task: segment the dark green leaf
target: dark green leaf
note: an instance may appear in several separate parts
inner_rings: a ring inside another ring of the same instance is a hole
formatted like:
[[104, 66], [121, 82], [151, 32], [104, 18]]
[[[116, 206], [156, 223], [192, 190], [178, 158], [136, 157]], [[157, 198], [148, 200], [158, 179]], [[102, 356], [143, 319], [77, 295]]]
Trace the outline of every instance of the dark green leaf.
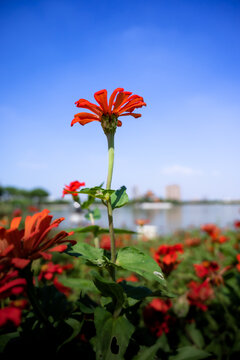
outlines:
[[119, 208], [123, 206], [129, 201], [128, 196], [126, 192], [126, 188], [127, 187], [123, 186], [121, 188], [113, 192], [110, 198], [111, 200], [112, 209]]
[[112, 298], [115, 305], [115, 310], [119, 309], [122, 305], [124, 302], [124, 292], [122, 288], [118, 283], [105, 279], [95, 272], [94, 275], [94, 284], [104, 297], [110, 297]]
[[165, 351], [165, 352], [169, 352], [170, 350], [168, 343], [168, 341], [166, 336], [163, 332], [163, 335], [157, 340], [155, 344], [150, 347], [146, 347], [142, 348], [139, 352], [133, 359], [134, 360], [152, 360], [156, 359], [155, 356], [158, 350], [161, 349]]
[[124, 360], [124, 354], [127, 348], [129, 341], [134, 330], [134, 326], [123, 316], [117, 318], [113, 318], [112, 314], [108, 312], [103, 308], [97, 307], [94, 313], [94, 319], [96, 330], [95, 346], [96, 348], [96, 359], [109, 360]]
[[65, 323], [72, 328], [72, 332], [70, 336], [58, 347], [57, 351], [65, 344], [69, 342], [75, 338], [80, 332], [83, 324], [83, 321], [81, 322], [75, 319], [71, 318], [70, 318], [66, 320], [65, 319]]
[[196, 328], [196, 324], [195, 323], [191, 323], [186, 326], [186, 332], [187, 334], [195, 345], [199, 348], [201, 349], [205, 346], [205, 342], [202, 333]]
[[0, 336], [0, 350], [1, 354], [3, 352], [5, 347], [9, 341], [20, 336], [19, 332], [13, 332], [5, 334], [4, 334]]
[[118, 283], [123, 289], [127, 296], [137, 300], [141, 300], [149, 296], [152, 296], [152, 291], [146, 287], [140, 286], [135, 286], [130, 284], [125, 281], [122, 281]]

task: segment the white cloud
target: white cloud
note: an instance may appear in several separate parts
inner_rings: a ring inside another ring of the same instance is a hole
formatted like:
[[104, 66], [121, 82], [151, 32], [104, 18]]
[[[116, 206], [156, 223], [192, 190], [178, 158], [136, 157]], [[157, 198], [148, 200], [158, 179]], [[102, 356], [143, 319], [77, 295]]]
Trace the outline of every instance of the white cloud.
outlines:
[[162, 174], [167, 175], [172, 174], [177, 175], [175, 174], [182, 175], [188, 175], [186, 176], [195, 175], [202, 175], [203, 173], [201, 170], [197, 169], [192, 169], [194, 168], [178, 165], [171, 165], [173, 166], [164, 167], [162, 170]]

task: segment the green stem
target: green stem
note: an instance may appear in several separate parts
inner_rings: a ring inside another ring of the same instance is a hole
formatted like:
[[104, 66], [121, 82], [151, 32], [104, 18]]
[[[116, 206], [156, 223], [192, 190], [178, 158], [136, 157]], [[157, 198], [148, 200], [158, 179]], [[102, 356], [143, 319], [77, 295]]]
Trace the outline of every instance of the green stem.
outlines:
[[112, 133], [108, 134], [107, 133], [108, 147], [108, 173], [106, 189], [111, 189], [112, 176], [113, 172], [114, 158], [114, 134], [110, 134]]
[[[107, 133], [108, 147], [108, 156], [109, 154], [108, 160], [109, 158], [108, 165], [108, 170], [107, 183], [106, 187], [107, 189], [111, 189], [112, 176], [113, 172], [114, 158], [114, 134], [110, 133], [108, 135]], [[114, 264], [116, 260], [116, 250], [114, 232], [113, 221], [112, 208], [110, 198], [107, 202], [108, 219], [109, 225], [109, 231], [111, 242], [111, 260]], [[113, 274], [113, 278], [115, 278], [115, 274]]]

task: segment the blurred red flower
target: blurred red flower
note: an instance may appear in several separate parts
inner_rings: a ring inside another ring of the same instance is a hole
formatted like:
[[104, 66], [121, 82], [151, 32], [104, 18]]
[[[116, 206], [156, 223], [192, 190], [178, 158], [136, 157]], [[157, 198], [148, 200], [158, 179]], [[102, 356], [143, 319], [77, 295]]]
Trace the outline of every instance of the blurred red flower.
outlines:
[[196, 270], [196, 275], [201, 278], [208, 277], [206, 276], [211, 276], [212, 274], [217, 272], [219, 269], [220, 268], [217, 262], [213, 261], [209, 262], [210, 261], [204, 261], [200, 264], [194, 264], [195, 272]]
[[240, 228], [240, 220], [236, 220], [234, 223], [234, 225], [236, 229]]
[[18, 229], [21, 221], [21, 217], [14, 218], [11, 223], [10, 229], [6, 229], [0, 226], [0, 267], [7, 262], [19, 268], [24, 268], [31, 261], [42, 257], [48, 260], [53, 256], [49, 253], [54, 251], [61, 252], [67, 248], [66, 242], [69, 242], [74, 245], [77, 241], [65, 239], [74, 232], [68, 233], [65, 231], [61, 231], [51, 238], [48, 237], [51, 230], [59, 226], [59, 224], [65, 219], [63, 218], [57, 219], [52, 222], [52, 216], [48, 215], [50, 210], [45, 209], [41, 212], [37, 213], [32, 216], [27, 216], [25, 220], [25, 227], [22, 229]]
[[71, 194], [73, 196], [77, 196], [78, 194], [73, 191], [75, 191], [79, 189], [80, 187], [85, 186], [85, 182], [74, 181], [69, 184], [70, 185], [65, 185], [65, 189], [64, 187], [62, 196], [63, 197], [67, 194]]
[[207, 301], [212, 299], [214, 296], [214, 292], [208, 280], [205, 280], [202, 284], [198, 283], [194, 281], [192, 281], [187, 285], [190, 289], [187, 294], [187, 297], [190, 304], [197, 307], [203, 311], [206, 311], [208, 307], [206, 304]]
[[[14, 270], [6, 274], [2, 272], [0, 274], [0, 297], [1, 301], [11, 296], [16, 296], [20, 295], [24, 292], [26, 285], [26, 280], [18, 277], [18, 271]], [[20, 325], [21, 321], [21, 310], [26, 306], [26, 300], [22, 299], [23, 300], [16, 300], [12, 302], [7, 306], [0, 309], [0, 328], [7, 325], [12, 324], [16, 327]]]
[[98, 91], [94, 95], [95, 99], [99, 105], [94, 104], [85, 99], [81, 99], [75, 102], [76, 106], [80, 108], [84, 108], [90, 110], [93, 114], [85, 112], [81, 112], [75, 115], [71, 123], [71, 126], [78, 122], [79, 124], [84, 125], [88, 123], [93, 121], [97, 121], [102, 122], [104, 116], [105, 116], [112, 120], [117, 120], [116, 125], [117, 127], [122, 125], [121, 121], [116, 119], [120, 116], [125, 116], [130, 115], [136, 118], [141, 117], [141, 114], [132, 113], [134, 110], [143, 106], [146, 106], [146, 104], [143, 100], [143, 98], [137, 95], [132, 95], [132, 92], [127, 92], [122, 88], [118, 88], [113, 91], [110, 97], [108, 102], [106, 89]]
[[201, 227], [201, 229], [205, 232], [211, 237], [212, 241], [212, 242], [219, 243], [225, 243], [227, 240], [228, 242], [228, 237], [225, 237], [227, 236], [221, 234], [221, 229], [215, 225], [213, 224], [206, 224]]
[[162, 335], [164, 333], [168, 333], [170, 330], [170, 326], [173, 321], [173, 319], [168, 313], [169, 309], [172, 307], [172, 303], [169, 299], [165, 300], [156, 298], [157, 299], [154, 299], [144, 308], [143, 313], [144, 322], [151, 332], [153, 334], [158, 337]]
[[201, 241], [201, 239], [199, 238], [186, 238], [184, 242], [185, 246], [192, 247], [200, 245]]
[[168, 275], [172, 270], [176, 268], [176, 267], [179, 263], [178, 256], [179, 253], [183, 253], [183, 248], [182, 244], [177, 244], [173, 245], [161, 245], [158, 249], [154, 254], [154, 258], [155, 260], [159, 265], [164, 273]]

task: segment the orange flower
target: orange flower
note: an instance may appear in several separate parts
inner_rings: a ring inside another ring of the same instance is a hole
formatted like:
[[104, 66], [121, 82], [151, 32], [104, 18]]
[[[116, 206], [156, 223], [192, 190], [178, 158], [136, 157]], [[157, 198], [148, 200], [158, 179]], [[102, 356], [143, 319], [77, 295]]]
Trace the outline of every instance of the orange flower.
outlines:
[[55, 219], [51, 225], [52, 216], [48, 215], [50, 210], [44, 209], [42, 212], [36, 213], [32, 216], [27, 216], [25, 220], [25, 228], [21, 230], [18, 229], [21, 221], [21, 217], [13, 218], [9, 229], [7, 229], [0, 227], [0, 265], [5, 264], [6, 262], [19, 268], [23, 268], [31, 261], [42, 257], [46, 259], [51, 259], [51, 255], [49, 252], [57, 251], [62, 252], [67, 248], [66, 241], [75, 244], [76, 242], [72, 240], [66, 240], [67, 237], [73, 234], [73, 232], [69, 233], [62, 231], [51, 238], [48, 237], [49, 232], [53, 229], [59, 226], [59, 225], [65, 218]]
[[137, 95], [132, 95], [132, 92], [127, 92], [122, 88], [118, 88], [113, 91], [110, 97], [108, 102], [107, 95], [107, 91], [106, 89], [98, 91], [94, 95], [95, 99], [99, 105], [94, 104], [84, 99], [80, 99], [75, 103], [77, 107], [86, 109], [90, 110], [93, 114], [86, 112], [81, 112], [75, 115], [71, 123], [71, 127], [77, 122], [83, 125], [93, 121], [97, 121], [101, 122], [104, 129], [109, 128], [110, 122], [115, 132], [116, 126], [121, 126], [122, 122], [118, 120], [118, 116], [125, 116], [130, 115], [136, 118], [141, 117], [141, 114], [133, 113], [134, 110], [143, 106], [146, 106], [146, 104], [143, 100], [143, 98]]

